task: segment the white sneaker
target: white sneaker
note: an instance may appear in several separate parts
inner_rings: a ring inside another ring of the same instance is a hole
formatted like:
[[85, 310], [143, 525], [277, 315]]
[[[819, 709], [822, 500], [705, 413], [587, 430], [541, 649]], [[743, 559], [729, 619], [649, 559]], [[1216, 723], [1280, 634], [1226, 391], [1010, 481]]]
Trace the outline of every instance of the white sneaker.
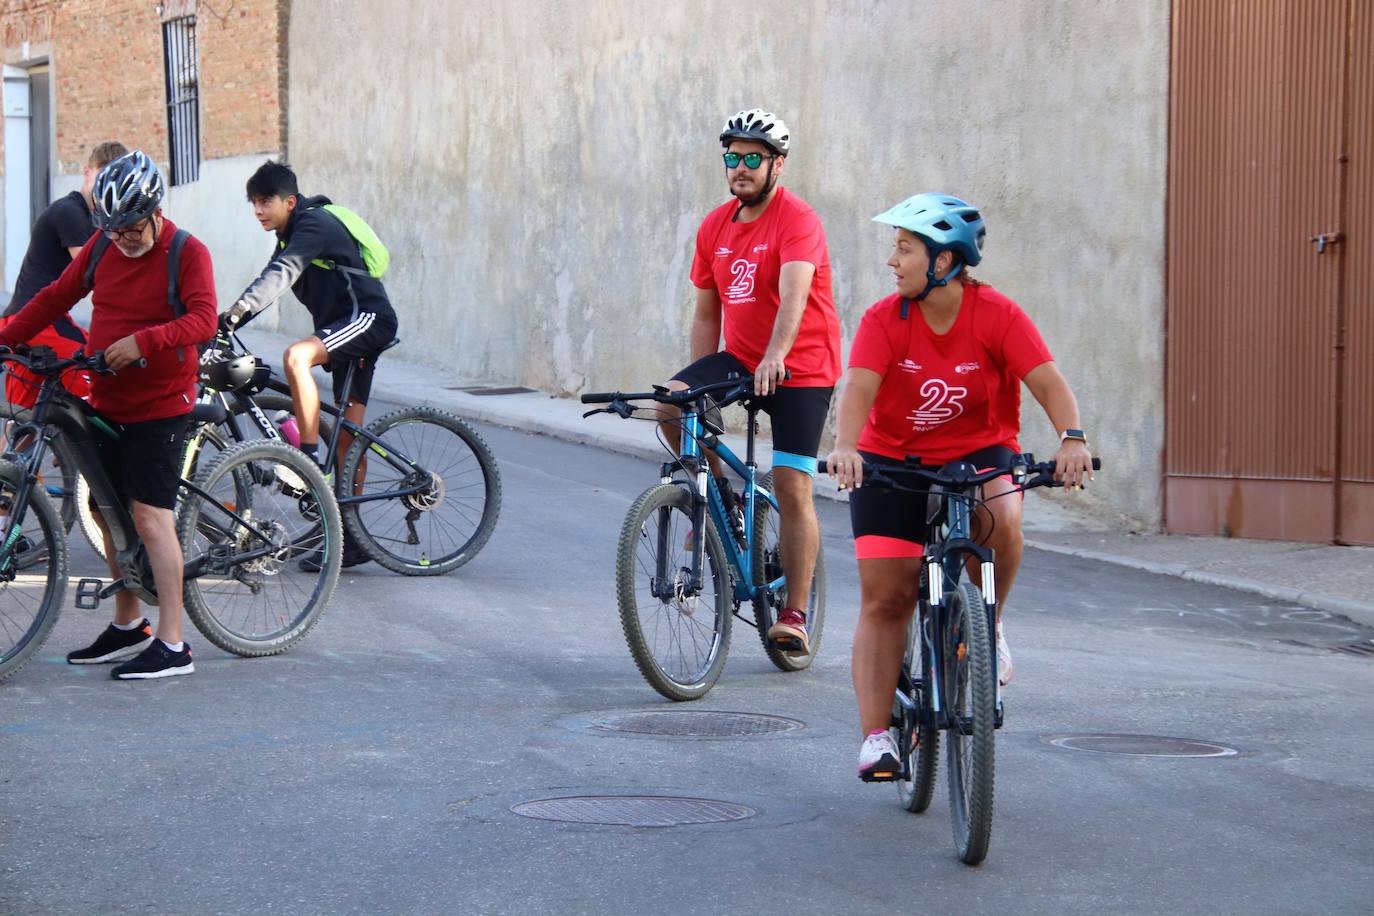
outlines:
[[997, 629], [997, 644], [996, 648], [997, 654], [999, 678], [999, 684], [1005, 686], [1012, 680], [1013, 672], [1013, 666], [1011, 654], [1000, 624]]
[[890, 781], [899, 778], [900, 774], [899, 750], [890, 730], [874, 731], [866, 737], [860, 750], [858, 774], [860, 779], [866, 781]]

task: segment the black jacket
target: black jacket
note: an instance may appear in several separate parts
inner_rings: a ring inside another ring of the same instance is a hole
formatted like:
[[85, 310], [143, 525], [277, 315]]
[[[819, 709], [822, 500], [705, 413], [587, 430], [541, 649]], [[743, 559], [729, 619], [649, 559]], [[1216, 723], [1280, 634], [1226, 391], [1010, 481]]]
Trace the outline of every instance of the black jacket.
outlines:
[[[249, 307], [249, 318], [267, 308], [290, 288], [310, 312], [316, 329], [353, 317], [354, 303], [349, 294], [349, 282], [359, 311], [390, 315], [394, 313], [381, 280], [366, 276], [366, 268], [356, 243], [341, 221], [321, 208], [332, 201], [322, 195], [300, 199], [285, 228], [278, 236], [278, 247], [267, 267], [239, 298], [239, 302]], [[351, 274], [315, 262], [321, 262], [353, 268], [361, 272]]]

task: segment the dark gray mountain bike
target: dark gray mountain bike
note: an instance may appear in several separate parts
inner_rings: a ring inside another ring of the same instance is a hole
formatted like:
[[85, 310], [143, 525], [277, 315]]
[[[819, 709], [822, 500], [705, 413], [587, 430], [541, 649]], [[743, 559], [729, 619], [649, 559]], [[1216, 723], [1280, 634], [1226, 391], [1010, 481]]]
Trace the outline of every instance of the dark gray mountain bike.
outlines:
[[[176, 528], [184, 555], [184, 598], [189, 618], [211, 643], [237, 655], [258, 656], [280, 653], [304, 637], [325, 610], [337, 581], [342, 549], [342, 532], [338, 505], [320, 470], [299, 451], [273, 442], [249, 442], [231, 448], [200, 469], [195, 482], [182, 478]], [[74, 367], [109, 374], [101, 353], [60, 358], [49, 348], [36, 347], [24, 353], [0, 350], [0, 362], [16, 361], [44, 379], [29, 420], [16, 428], [15, 437], [32, 436], [34, 443], [20, 462], [0, 461], [0, 680], [17, 671], [43, 645], [63, 607], [68, 574], [65, 529], [38, 475], [53, 435], [62, 435], [77, 469], [90, 484], [91, 498], [109, 529], [121, 576], [111, 583], [87, 577], [77, 585], [76, 607], [90, 610], [120, 591], [132, 591], [145, 603], [157, 605], [158, 595], [147, 553], [137, 534], [129, 510], [111, 482], [96, 450], [96, 437], [119, 437], [119, 426], [97, 415], [88, 404], [61, 388], [60, 373]], [[323, 558], [315, 571], [304, 571], [292, 560], [305, 553]]]

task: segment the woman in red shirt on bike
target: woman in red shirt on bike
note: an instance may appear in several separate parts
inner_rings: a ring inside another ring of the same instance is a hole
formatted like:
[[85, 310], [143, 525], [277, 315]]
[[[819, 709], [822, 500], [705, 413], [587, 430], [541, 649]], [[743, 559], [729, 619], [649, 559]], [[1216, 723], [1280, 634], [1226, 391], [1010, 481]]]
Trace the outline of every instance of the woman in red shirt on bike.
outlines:
[[[854, 340], [838, 409], [836, 444], [826, 463], [841, 488], [852, 488], [850, 506], [861, 584], [861, 612], [853, 643], [852, 671], [865, 741], [860, 752], [860, 776], [877, 769], [899, 770], [899, 752], [888, 728], [910, 618], [915, 609], [923, 548], [927, 535], [925, 495], [861, 489], [863, 462], [899, 464], [913, 454], [934, 467], [962, 459], [982, 469], [1006, 464], [1018, 451], [1020, 385], [1025, 382], [1060, 436], [1057, 477], [1073, 487], [1090, 475], [1091, 457], [1080, 423], [1077, 401], [1032, 322], [1015, 302], [970, 275], [967, 269], [980, 263], [986, 228], [978, 208], [947, 194], [918, 194], [874, 218], [896, 230], [889, 266], [894, 271], [896, 291], [867, 309]], [[1010, 478], [999, 478], [982, 488], [987, 503], [973, 516], [973, 537], [995, 549], [998, 669], [1003, 685], [1010, 680], [1013, 665], [1001, 627], [1001, 612], [1022, 559], [1021, 498], [993, 498], [1012, 490]]]

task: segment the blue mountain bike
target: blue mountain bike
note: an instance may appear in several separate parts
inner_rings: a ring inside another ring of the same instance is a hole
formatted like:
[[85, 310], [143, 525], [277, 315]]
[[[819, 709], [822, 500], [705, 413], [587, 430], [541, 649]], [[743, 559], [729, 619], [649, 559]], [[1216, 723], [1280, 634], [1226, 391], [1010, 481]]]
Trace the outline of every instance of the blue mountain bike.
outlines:
[[[625, 638], [641, 675], [663, 696], [679, 702], [704, 696], [718, 680], [728, 653], [732, 621], [735, 615], [757, 629], [767, 656], [780, 670], [799, 671], [809, 666], [819, 650], [824, 619], [825, 587], [823, 560], [818, 551], [807, 610], [808, 651], [800, 654], [771, 645], [766, 634], [786, 605], [786, 585], [780, 548], [777, 504], [770, 472], [759, 477], [755, 457], [756, 414], [759, 408], [752, 400], [752, 378], [728, 380], [674, 393], [661, 387], [645, 393], [584, 393], [582, 403], [609, 405], [584, 415], [606, 412], [629, 418], [635, 415], [634, 401], [649, 401], [681, 408], [682, 449], [660, 468], [660, 482], [637, 497], [625, 520], [618, 545], [616, 572], [618, 605]], [[741, 401], [748, 415], [746, 456], [743, 461], [718, 439], [724, 433], [716, 408]], [[711, 451], [743, 481], [739, 494], [715, 481], [704, 454]], [[738, 614], [744, 602], [752, 604], [753, 621]]]

